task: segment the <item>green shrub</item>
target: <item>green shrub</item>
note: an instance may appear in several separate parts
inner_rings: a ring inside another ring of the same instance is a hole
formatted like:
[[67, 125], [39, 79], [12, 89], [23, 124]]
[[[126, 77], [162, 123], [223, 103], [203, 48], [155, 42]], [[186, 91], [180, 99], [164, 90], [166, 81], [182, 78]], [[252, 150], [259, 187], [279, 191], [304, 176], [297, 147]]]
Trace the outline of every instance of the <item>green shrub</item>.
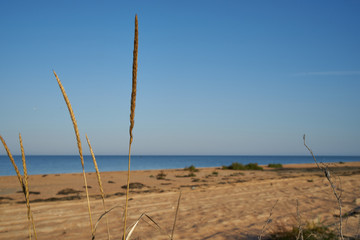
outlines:
[[228, 168], [234, 170], [245, 170], [245, 168], [243, 164], [235, 162], [236, 163], [232, 163]]
[[263, 170], [263, 168], [257, 165], [259, 164], [256, 163], [250, 163], [246, 165], [245, 166], [246, 170]]
[[240, 163], [235, 162], [230, 165], [228, 166], [223, 166], [222, 169], [239, 170], [263, 170], [263, 168], [257, 165], [259, 164], [255, 163], [251, 163], [244, 165]]
[[188, 167], [186, 167], [183, 169], [191, 172], [198, 172], [199, 170], [200, 169], [195, 169], [197, 168], [193, 165], [192, 165]]
[[274, 163], [276, 164], [268, 164], [268, 167], [271, 168], [283, 168], [283, 165], [279, 163]]

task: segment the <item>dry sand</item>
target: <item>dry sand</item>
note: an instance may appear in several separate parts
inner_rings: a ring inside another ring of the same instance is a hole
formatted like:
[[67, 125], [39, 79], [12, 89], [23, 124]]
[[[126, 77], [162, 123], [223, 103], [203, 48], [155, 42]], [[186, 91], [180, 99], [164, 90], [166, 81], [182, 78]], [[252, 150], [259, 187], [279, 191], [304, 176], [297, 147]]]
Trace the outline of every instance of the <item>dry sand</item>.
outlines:
[[[336, 227], [338, 211], [336, 201], [328, 182], [314, 164], [304, 164], [300, 165], [287, 165], [281, 170], [266, 169], [262, 171], [242, 171], [224, 170], [217, 168], [203, 168], [193, 177], [186, 177], [190, 172], [182, 170], [170, 170], [132, 171], [131, 183], [139, 183], [131, 190], [129, 206], [129, 224], [135, 222], [142, 213], [149, 214], [163, 229], [164, 234], [154, 228], [147, 219], [141, 220], [133, 235], [133, 239], [169, 239], [166, 235], [171, 233], [178, 197], [181, 189], [182, 194], [179, 213], [174, 237], [176, 239], [255, 239], [260, 234], [274, 204], [278, 201], [272, 212], [271, 221], [266, 228], [265, 235], [279, 228], [297, 225], [296, 214], [296, 200], [298, 199], [301, 218], [302, 222], [319, 222]], [[33, 175], [29, 177], [32, 206], [37, 232], [39, 239], [92, 239], [83, 184], [82, 174], [51, 174], [47, 175]], [[28, 239], [28, 228], [24, 198], [16, 176], [0, 177], [0, 239]], [[107, 208], [118, 206], [108, 214], [112, 239], [121, 239], [123, 206], [125, 200], [123, 187], [126, 183], [126, 172], [105, 172], [101, 174], [105, 192]], [[360, 162], [331, 165], [334, 172], [341, 180], [342, 187], [343, 211], [348, 212], [360, 205]], [[103, 212], [95, 173], [87, 173], [94, 223]], [[359, 215], [356, 214], [344, 220], [344, 233], [348, 236], [356, 236], [359, 229]], [[105, 217], [96, 230], [96, 239], [107, 239]], [[166, 175], [163, 180], [155, 178], [161, 171]]]

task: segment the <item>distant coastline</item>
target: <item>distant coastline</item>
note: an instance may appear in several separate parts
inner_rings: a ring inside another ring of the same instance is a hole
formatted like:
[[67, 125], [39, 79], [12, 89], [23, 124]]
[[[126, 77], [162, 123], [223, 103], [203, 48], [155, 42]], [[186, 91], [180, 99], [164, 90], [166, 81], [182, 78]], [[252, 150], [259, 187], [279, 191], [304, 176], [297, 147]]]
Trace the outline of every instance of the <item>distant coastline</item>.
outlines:
[[[250, 163], [257, 163], [260, 165], [266, 165], [270, 163], [292, 164], [313, 163], [312, 156], [303, 156], [295, 155], [291, 156], [281, 155], [195, 155], [136, 155], [132, 157], [132, 170], [177, 169], [192, 165], [199, 167], [218, 167], [236, 162], [245, 164]], [[80, 160], [78, 155], [30, 155], [26, 156], [29, 175], [42, 174], [73, 173], [81, 172], [81, 167]], [[128, 156], [124, 155], [99, 155], [96, 156], [100, 171], [123, 171], [127, 169], [127, 160]], [[316, 156], [319, 162], [337, 163], [342, 162], [360, 162], [360, 156]], [[0, 155], [0, 176], [11, 176], [16, 174], [11, 163], [6, 155]], [[94, 172], [94, 168], [91, 156], [84, 156], [86, 172]], [[13, 157], [20, 168], [21, 164], [21, 156], [17, 155]]]

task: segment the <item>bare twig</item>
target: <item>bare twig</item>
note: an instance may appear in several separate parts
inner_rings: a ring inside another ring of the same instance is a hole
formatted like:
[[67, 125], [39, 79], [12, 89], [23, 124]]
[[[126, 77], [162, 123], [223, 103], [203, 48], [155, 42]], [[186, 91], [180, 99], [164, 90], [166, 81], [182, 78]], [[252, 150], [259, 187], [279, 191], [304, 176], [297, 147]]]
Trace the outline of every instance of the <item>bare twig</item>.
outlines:
[[261, 240], [264, 233], [268, 224], [272, 221], [271, 219], [272, 213], [273, 215], [273, 210], [277, 204], [278, 202], [278, 201], [277, 199], [275, 203], [272, 207], [270, 211], [269, 216], [266, 221], [259, 236], [258, 235], [258, 240]]
[[323, 164], [320, 166], [315, 157], [312, 151], [306, 144], [306, 139], [305, 134], [303, 135], [304, 145], [308, 150], [312, 156], [317, 166], [324, 174], [324, 175], [330, 184], [331, 187], [334, 195], [338, 203], [339, 213], [339, 219], [340, 217], [339, 224], [339, 230], [340, 238], [343, 240], [344, 240], [343, 231], [342, 227], [343, 228], [342, 224], [343, 220], [342, 213], [342, 205], [341, 196], [342, 192], [341, 187], [341, 182], [339, 182], [340, 187], [338, 188], [340, 192], [337, 192], [337, 188], [333, 180], [332, 181], [333, 177], [328, 168], [327, 165]]

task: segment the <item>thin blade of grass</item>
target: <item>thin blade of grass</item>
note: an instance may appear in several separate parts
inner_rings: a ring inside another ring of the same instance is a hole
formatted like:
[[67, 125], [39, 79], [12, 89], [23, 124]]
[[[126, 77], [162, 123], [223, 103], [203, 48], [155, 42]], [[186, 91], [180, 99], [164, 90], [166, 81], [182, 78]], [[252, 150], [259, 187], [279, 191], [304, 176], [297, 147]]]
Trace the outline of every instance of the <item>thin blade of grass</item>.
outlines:
[[100, 216], [94, 226], [94, 233], [92, 237], [92, 240], [96, 239], [95, 238], [95, 235], [97, 227], [100, 222], [104, 216], [105, 216], [109, 213], [116, 208], [124, 208], [120, 206], [115, 206], [106, 211], [102, 214]]
[[[130, 238], [134, 231], [140, 220], [144, 217], [148, 218], [155, 226], [156, 229], [160, 231], [159, 232], [165, 235], [170, 239], [171, 239], [171, 236], [166, 233], [167, 232], [163, 230], [159, 224], [148, 215], [146, 213], [142, 213], [136, 222], [132, 224], [132, 226], [129, 231], [128, 235], [127, 235], [125, 240], [130, 240]], [[143, 220], [146, 222], [144, 219]], [[149, 224], [148, 221], [147, 223]]]
[[137, 66], [138, 44], [138, 23], [137, 14], [135, 17], [135, 29], [134, 40], [133, 61], [132, 82], [131, 106], [130, 109], [130, 125], [129, 132], [130, 136], [129, 143], [129, 153], [128, 168], [127, 179], [126, 198], [125, 202], [124, 221], [123, 239], [125, 240], [126, 236], [126, 226], [127, 216], [128, 204], [129, 194], [130, 174], [131, 152], [131, 146], [133, 139], [132, 131], [134, 126], [135, 109], [136, 101], [136, 97], [137, 75]]
[[131, 228], [126, 238], [126, 240], [129, 240], [133, 232], [141, 219], [144, 215], [143, 213]]
[[84, 181], [86, 193], [88, 208], [89, 218], [91, 229], [91, 233], [93, 236], [93, 227], [91, 213], [90, 203], [88, 191], [86, 176], [84, 166], [84, 161], [82, 151], [81, 141], [80, 138], [77, 124], [73, 110], [71, 105], [64, 88], [62, 84], [55, 71], [53, 71], [61, 91], [64, 99], [68, 108], [73, 125], [76, 137], [77, 142], [78, 150], [80, 156]]
[[[91, 153], [95, 169], [97, 177], [98, 183], [100, 190], [101, 194], [102, 202], [104, 213], [106, 212], [105, 199], [105, 195], [103, 190], [101, 178], [96, 159], [94, 153], [87, 135], [86, 136], [87, 142]], [[110, 240], [110, 233], [109, 226], [108, 217], [106, 214], [106, 224], [107, 228], [108, 238]], [[93, 234], [94, 236], [95, 234], [95, 229]]]
[[177, 217], [179, 209], [181, 196], [182, 192], [180, 191], [178, 199], [177, 206], [175, 214], [174, 222], [172, 230], [171, 237], [170, 239], [173, 240], [173, 237], [175, 229]]

